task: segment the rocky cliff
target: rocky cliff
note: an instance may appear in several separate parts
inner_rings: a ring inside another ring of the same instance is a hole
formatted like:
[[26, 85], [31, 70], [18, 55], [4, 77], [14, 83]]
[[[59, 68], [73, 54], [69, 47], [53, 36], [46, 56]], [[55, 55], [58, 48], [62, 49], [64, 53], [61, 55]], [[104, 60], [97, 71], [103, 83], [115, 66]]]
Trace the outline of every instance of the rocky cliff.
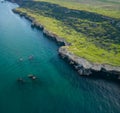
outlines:
[[117, 67], [105, 64], [97, 64], [90, 62], [83, 58], [77, 56], [68, 51], [66, 47], [64, 46], [59, 48], [59, 53], [61, 57], [69, 62], [69, 64], [70, 64], [77, 70], [80, 75], [88, 75], [86, 76], [92, 75], [93, 72], [104, 72], [111, 75], [112, 74], [118, 78], [120, 77], [120, 67]]
[[39, 29], [43, 30], [43, 33], [48, 37], [54, 40], [61, 46], [58, 51], [60, 56], [70, 64], [74, 67], [75, 71], [76, 69], [77, 71], [80, 75], [84, 75], [87, 76], [92, 75], [93, 72], [97, 72], [100, 73], [105, 72], [107, 76], [108, 75], [113, 76], [118, 79], [120, 79], [120, 67], [117, 67], [105, 64], [96, 64], [88, 61], [88, 60], [77, 56], [67, 50], [67, 46], [72, 45], [68, 43], [63, 38], [58, 36], [58, 35], [53, 33], [49, 31], [41, 24], [37, 22], [34, 18], [30, 16], [25, 13], [23, 13], [19, 11], [14, 9], [13, 12], [19, 14], [20, 16], [24, 16], [24, 17], [32, 22], [31, 25], [31, 27], [37, 27]]

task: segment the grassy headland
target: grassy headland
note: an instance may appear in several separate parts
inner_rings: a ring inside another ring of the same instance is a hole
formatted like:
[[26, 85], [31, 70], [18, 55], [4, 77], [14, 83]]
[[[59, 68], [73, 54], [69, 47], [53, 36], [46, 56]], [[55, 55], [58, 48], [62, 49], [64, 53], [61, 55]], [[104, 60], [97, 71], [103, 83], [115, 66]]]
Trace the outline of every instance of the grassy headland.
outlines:
[[[97, 5], [97, 2], [96, 2], [96, 6], [92, 7], [92, 5], [86, 5], [85, 3], [77, 2], [77, 0], [70, 0], [72, 2], [67, 2], [68, 0], [62, 1], [64, 0], [58, 1], [60, 0], [41, 0], [37, 1], [31, 1], [23, 2], [21, 6], [22, 7], [15, 9], [23, 13], [26, 13], [32, 17], [34, 17], [38, 23], [41, 23], [46, 29], [55, 34], [63, 38], [68, 42], [71, 43], [71, 46], [66, 46], [67, 49], [71, 52], [78, 56], [82, 57], [88, 60], [88, 61], [100, 64], [109, 64], [115, 66], [120, 66], [120, 20], [119, 1], [109, 2], [109, 3], [113, 9], [103, 8], [103, 4]], [[104, 5], [106, 5], [107, 0], [106, 1], [104, 0]], [[96, 0], [96, 1], [100, 1], [101, 0]], [[91, 0], [89, 1], [93, 1], [95, 0]]]

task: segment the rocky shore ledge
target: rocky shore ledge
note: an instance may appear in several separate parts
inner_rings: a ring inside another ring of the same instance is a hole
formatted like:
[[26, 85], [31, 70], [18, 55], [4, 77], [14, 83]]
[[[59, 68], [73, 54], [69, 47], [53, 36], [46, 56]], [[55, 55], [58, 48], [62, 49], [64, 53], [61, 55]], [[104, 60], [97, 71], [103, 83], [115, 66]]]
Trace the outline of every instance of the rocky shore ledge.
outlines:
[[77, 69], [77, 72], [81, 75], [89, 76], [93, 74], [94, 72], [97, 73], [106, 73], [107, 76], [115, 76], [113, 77], [120, 80], [120, 67], [117, 67], [105, 64], [97, 64], [90, 62], [83, 58], [77, 56], [67, 50], [67, 46], [71, 45], [71, 44], [66, 42], [63, 38], [58, 36], [58, 35], [51, 32], [46, 29], [43, 25], [39, 23], [32, 17], [15, 9], [13, 9], [13, 12], [19, 14], [21, 16], [23, 16], [30, 21], [31, 21], [31, 27], [35, 27], [39, 29], [43, 30], [44, 35], [45, 35], [51, 39], [57, 42], [60, 47], [58, 51], [60, 56], [62, 57], [60, 58], [62, 58], [68, 62], [69, 62], [69, 64], [73, 66], [76, 71]]
[[66, 47], [64, 46], [63, 46], [59, 48], [59, 52], [60, 56], [68, 62], [69, 62], [69, 64], [73, 66], [77, 71], [80, 75], [84, 75], [88, 76], [93, 74], [92, 73], [98, 72], [105, 73], [108, 75], [110, 75], [116, 77], [118, 79], [120, 79], [120, 67], [110, 66], [112, 65], [101, 64], [97, 64], [90, 62], [83, 58], [79, 57], [68, 51]]

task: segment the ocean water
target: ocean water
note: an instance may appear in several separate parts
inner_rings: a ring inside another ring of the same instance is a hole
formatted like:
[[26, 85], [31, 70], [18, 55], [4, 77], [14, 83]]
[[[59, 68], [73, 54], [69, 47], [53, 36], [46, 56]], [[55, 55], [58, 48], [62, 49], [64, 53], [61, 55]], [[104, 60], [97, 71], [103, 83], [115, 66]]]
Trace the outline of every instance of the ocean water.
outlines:
[[[59, 58], [57, 50], [58, 50], [58, 46], [52, 41], [47, 38], [43, 35], [42, 31], [38, 31], [37, 29], [32, 29], [29, 21], [15, 14], [10, 10], [18, 6], [12, 3], [7, 2], [5, 3], [0, 3], [0, 113], [120, 113], [120, 87], [118, 83], [112, 82], [108, 80], [100, 79], [87, 78], [79, 76], [66, 62]], [[37, 80], [33, 81], [28, 78], [28, 74], [35, 74], [38, 78]], [[21, 77], [25, 80], [24, 84], [16, 82], [19, 77]], [[29, 55], [33, 55], [33, 60], [28, 60]], [[21, 57], [23, 60], [21, 63], [19, 60]]]

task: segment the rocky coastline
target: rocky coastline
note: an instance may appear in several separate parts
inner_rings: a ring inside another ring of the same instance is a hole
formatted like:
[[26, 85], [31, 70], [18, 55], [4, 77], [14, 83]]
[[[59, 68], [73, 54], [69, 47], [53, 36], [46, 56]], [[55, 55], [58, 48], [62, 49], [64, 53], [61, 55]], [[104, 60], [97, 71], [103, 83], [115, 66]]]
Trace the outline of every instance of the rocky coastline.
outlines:
[[70, 66], [71, 64], [73, 68], [74, 66], [74, 68], [79, 74], [80, 75], [88, 76], [92, 75], [95, 71], [95, 73], [106, 73], [107, 76], [115, 76], [113, 77], [119, 80], [120, 80], [120, 67], [117, 67], [105, 64], [97, 64], [90, 62], [83, 58], [77, 56], [67, 50], [67, 46], [71, 45], [71, 44], [66, 42], [63, 38], [58, 36], [58, 35], [51, 32], [46, 29], [43, 25], [39, 23], [32, 17], [15, 9], [13, 9], [13, 12], [19, 14], [21, 16], [23, 16], [30, 21], [31, 21], [31, 27], [35, 27], [39, 29], [43, 30], [44, 35], [45, 35], [49, 38], [57, 42], [57, 43], [60, 47], [58, 51], [58, 52], [61, 57], [62, 58], [66, 61], [69, 62]]

